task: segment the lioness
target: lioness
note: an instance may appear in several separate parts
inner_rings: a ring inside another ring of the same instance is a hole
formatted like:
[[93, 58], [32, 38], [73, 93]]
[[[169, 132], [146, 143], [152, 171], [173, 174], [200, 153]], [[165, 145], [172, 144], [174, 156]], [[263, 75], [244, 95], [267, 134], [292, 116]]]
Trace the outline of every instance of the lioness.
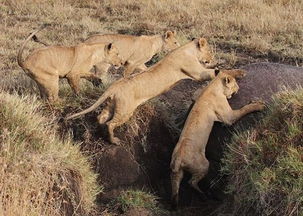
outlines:
[[136, 74], [128, 78], [122, 79], [114, 82], [96, 102], [90, 107], [80, 112], [66, 118], [69, 119], [75, 118], [92, 111], [98, 107], [102, 103], [109, 98], [110, 100], [105, 108], [98, 117], [100, 125], [107, 122], [110, 138], [110, 142], [118, 144], [120, 140], [114, 136], [114, 129], [127, 121], [132, 115], [134, 110], [142, 103], [167, 91], [175, 85], [179, 81], [183, 79], [205, 80], [210, 79], [215, 77], [215, 69], [207, 69], [203, 63], [207, 63], [212, 61], [213, 57], [206, 39], [200, 38], [186, 44], [173, 51], [156, 64], [143, 73]]
[[[140, 36], [125, 35], [119, 34], [99, 34], [91, 36], [84, 41], [86, 44], [98, 42], [109, 43], [115, 42], [115, 43], [122, 58], [125, 63], [125, 69], [123, 75], [125, 77], [129, 76], [136, 69], [143, 71], [147, 69], [145, 63], [149, 61], [153, 56], [161, 51], [169, 51], [174, 49], [180, 46], [176, 38], [176, 31], [167, 31], [164, 35], [160, 35], [148, 36], [144, 35]], [[107, 71], [110, 65], [108, 64], [98, 64], [96, 67], [103, 73]]]
[[261, 102], [253, 102], [245, 106], [238, 110], [232, 110], [227, 99], [231, 98], [234, 93], [237, 93], [239, 87], [234, 77], [221, 71], [213, 81], [206, 87], [202, 91], [198, 97], [187, 119], [177, 144], [173, 152], [170, 166], [171, 168], [172, 203], [175, 208], [178, 203], [178, 192], [180, 183], [183, 177], [184, 171], [190, 172], [192, 175], [189, 184], [198, 191], [202, 193], [198, 186], [198, 182], [208, 173], [209, 162], [205, 156], [205, 150], [208, 139], [214, 123], [216, 121], [222, 122], [230, 125], [248, 113], [264, 109], [264, 104]]
[[59, 78], [67, 78], [70, 85], [77, 95], [79, 92], [79, 84], [80, 78], [84, 78], [96, 84], [101, 82], [100, 78], [89, 72], [90, 69], [97, 63], [102, 62], [114, 65], [118, 67], [122, 65], [122, 61], [115, 46], [111, 43], [107, 44], [103, 43], [85, 44], [80, 44], [72, 47], [58, 46], [49, 46], [35, 50], [26, 58], [24, 62], [22, 60], [22, 54], [26, 44], [36, 33], [46, 27], [45, 25], [31, 34], [30, 34], [21, 47], [18, 54], [18, 65], [37, 83], [42, 97], [46, 96], [50, 102], [56, 101], [58, 98], [59, 84]]

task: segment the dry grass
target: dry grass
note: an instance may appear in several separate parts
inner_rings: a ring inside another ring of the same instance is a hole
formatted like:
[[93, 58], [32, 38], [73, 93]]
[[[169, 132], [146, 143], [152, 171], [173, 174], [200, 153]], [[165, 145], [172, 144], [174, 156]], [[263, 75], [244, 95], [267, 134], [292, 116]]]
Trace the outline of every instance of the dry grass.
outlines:
[[66, 137], [60, 139], [55, 129], [49, 125], [54, 121], [49, 117], [42, 117], [41, 112], [42, 106], [34, 97], [24, 97], [20, 99], [18, 96], [5, 93], [0, 93], [0, 189], [0, 215], [14, 216], [17, 215], [24, 216], [33, 215], [86, 215], [93, 208], [95, 197], [99, 190], [96, 184], [96, 175], [92, 173], [90, 166], [86, 158], [80, 153], [78, 145], [72, 142], [70, 138]]

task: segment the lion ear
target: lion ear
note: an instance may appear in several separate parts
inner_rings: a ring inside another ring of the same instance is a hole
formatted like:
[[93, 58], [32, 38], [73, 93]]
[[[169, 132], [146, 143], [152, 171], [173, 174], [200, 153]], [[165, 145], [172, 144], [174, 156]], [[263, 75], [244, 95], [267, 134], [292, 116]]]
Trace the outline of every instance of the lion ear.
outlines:
[[205, 46], [207, 45], [207, 40], [204, 38], [200, 38], [198, 41], [198, 47], [201, 49]]
[[112, 51], [116, 50], [116, 48], [114, 44], [113, 43], [109, 43], [106, 47], [106, 51], [109, 53], [114, 52]]
[[112, 42], [111, 44], [110, 42], [107, 46], [107, 50], [109, 51], [112, 50], [113, 46]]
[[172, 32], [175, 37], [177, 33], [174, 29]]
[[165, 39], [167, 39], [173, 36], [175, 34], [171, 31], [167, 31], [164, 36]]
[[223, 84], [226, 85], [230, 83], [231, 82], [231, 78], [228, 76], [224, 77], [223, 78]]

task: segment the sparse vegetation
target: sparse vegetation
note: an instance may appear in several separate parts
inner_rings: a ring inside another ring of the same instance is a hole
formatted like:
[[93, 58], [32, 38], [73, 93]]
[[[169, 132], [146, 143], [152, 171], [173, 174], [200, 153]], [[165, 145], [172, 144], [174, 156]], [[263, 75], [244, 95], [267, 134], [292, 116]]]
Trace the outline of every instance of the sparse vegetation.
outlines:
[[50, 126], [53, 122], [52, 116], [47, 117], [43, 117], [41, 111], [42, 105], [36, 98], [24, 96], [20, 99], [18, 96], [5, 93], [0, 93], [0, 189], [0, 215], [14, 216], [18, 215], [22, 216], [35, 215], [86, 215], [94, 206], [95, 197], [99, 190], [96, 184], [96, 175], [92, 173], [88, 160], [80, 153], [78, 144], [73, 143], [71, 139], [67, 137], [60, 139], [57, 134], [55, 128]]
[[127, 190], [122, 192], [115, 202], [116, 202], [115, 205], [120, 207], [121, 208], [123, 212], [125, 212], [131, 208], [143, 208], [148, 210], [154, 213], [154, 215], [165, 215], [165, 212], [159, 208], [158, 203], [158, 198], [154, 195], [150, 193], [140, 190]]
[[303, 147], [303, 87], [295, 91], [284, 91], [277, 95], [265, 114], [264, 118], [255, 128], [235, 136], [225, 155], [224, 164], [224, 171], [230, 175], [230, 182], [228, 188], [228, 192], [234, 195], [233, 215], [279, 215], [284, 216], [301, 215], [303, 211], [303, 157], [302, 153]]

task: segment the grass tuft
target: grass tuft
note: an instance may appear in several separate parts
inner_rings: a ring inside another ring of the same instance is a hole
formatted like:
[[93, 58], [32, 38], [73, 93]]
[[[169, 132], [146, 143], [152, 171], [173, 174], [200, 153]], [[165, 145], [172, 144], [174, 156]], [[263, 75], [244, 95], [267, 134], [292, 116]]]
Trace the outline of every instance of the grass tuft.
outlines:
[[255, 128], [235, 136], [229, 148], [225, 154], [223, 171], [230, 176], [230, 182], [228, 188], [228, 193], [234, 194], [234, 202], [233, 215], [297, 215], [303, 212], [303, 142], [303, 88], [300, 87], [297, 91], [286, 90], [276, 95], [273, 102], [269, 107], [263, 119]]
[[49, 125], [54, 124], [54, 120], [49, 117], [42, 117], [42, 104], [38, 102], [36, 98], [28, 96], [19, 97], [15, 95], [10, 95], [6, 93], [0, 93], [0, 189], [0, 215], [6, 215], [10, 216], [17, 215], [83, 215], [87, 214], [94, 206], [95, 197], [100, 190], [96, 183], [96, 175], [92, 173], [90, 166], [87, 159], [80, 152], [78, 144], [73, 143], [69, 137], [59, 138], [54, 127]]
[[150, 211], [155, 215], [165, 215], [165, 211], [159, 208], [158, 199], [159, 198], [152, 194], [151, 193], [140, 190], [126, 190], [121, 192], [121, 194], [117, 197], [115, 205], [121, 208], [123, 212], [127, 212], [129, 209], [136, 208], [142, 208], [146, 209]]

